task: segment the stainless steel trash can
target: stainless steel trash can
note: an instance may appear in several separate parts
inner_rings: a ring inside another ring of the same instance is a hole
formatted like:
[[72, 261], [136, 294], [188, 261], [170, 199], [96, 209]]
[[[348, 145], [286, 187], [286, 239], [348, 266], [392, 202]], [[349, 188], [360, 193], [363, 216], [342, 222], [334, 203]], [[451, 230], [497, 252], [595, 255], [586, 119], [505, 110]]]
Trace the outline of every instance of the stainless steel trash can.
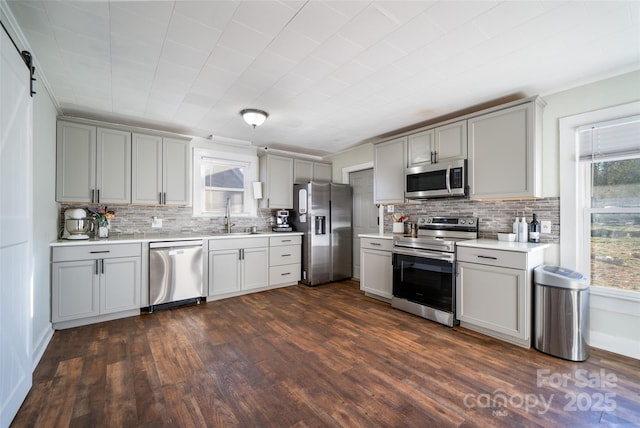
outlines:
[[573, 361], [585, 361], [589, 356], [588, 334], [589, 330], [589, 282], [587, 277], [575, 271], [551, 265], [542, 265], [534, 268], [534, 347], [540, 351], [561, 358]]

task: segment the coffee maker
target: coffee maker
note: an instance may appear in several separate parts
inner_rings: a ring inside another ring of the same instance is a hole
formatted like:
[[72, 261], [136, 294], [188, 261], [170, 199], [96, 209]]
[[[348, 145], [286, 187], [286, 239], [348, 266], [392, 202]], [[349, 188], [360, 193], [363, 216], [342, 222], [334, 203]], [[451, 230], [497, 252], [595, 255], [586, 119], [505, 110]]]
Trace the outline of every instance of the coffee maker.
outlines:
[[78, 208], [76, 209], [68, 209], [64, 211], [63, 237], [64, 239], [75, 240], [89, 239], [88, 233], [91, 227], [92, 222], [91, 219], [87, 218], [85, 209]]
[[276, 217], [276, 226], [271, 229], [275, 232], [288, 232], [292, 231], [292, 227], [288, 224], [288, 220], [289, 214], [288, 210], [278, 210]]

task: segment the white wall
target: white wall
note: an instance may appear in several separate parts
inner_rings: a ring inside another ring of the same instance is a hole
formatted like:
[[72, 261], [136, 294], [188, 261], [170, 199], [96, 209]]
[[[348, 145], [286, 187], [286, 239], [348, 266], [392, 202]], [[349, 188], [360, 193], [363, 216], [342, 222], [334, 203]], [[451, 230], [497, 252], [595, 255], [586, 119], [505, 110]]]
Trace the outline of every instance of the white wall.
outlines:
[[33, 100], [33, 185], [34, 233], [33, 238], [34, 264], [33, 281], [34, 285], [33, 306], [33, 367], [35, 368], [53, 333], [50, 321], [50, 271], [49, 267], [50, 253], [49, 243], [57, 238], [58, 224], [58, 211], [55, 199], [55, 167], [56, 145], [56, 119], [57, 111], [46, 90], [40, 82], [36, 71], [35, 94]]
[[365, 144], [340, 153], [336, 155], [329, 157], [328, 161], [332, 163], [332, 181], [338, 183], [342, 183], [343, 179], [343, 175], [342, 170], [349, 167], [362, 164], [369, 162], [373, 162], [374, 158], [373, 144]]

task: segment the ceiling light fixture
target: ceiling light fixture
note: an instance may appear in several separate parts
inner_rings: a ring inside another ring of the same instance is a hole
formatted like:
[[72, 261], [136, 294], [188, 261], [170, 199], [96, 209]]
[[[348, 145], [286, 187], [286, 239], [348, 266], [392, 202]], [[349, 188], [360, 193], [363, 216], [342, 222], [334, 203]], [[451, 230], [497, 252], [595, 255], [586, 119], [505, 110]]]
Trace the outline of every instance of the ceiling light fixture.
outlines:
[[255, 109], [244, 109], [239, 112], [247, 124], [251, 125], [254, 128], [263, 124], [267, 117], [268, 117], [268, 113], [261, 110]]

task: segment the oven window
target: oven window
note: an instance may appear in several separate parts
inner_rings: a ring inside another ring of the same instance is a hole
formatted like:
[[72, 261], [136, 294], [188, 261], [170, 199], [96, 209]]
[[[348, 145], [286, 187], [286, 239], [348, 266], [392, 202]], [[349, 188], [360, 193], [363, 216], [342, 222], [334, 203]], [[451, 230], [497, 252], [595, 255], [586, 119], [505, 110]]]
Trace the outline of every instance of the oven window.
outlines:
[[454, 313], [454, 264], [450, 262], [400, 254], [393, 254], [393, 295], [420, 304], [444, 311]]

